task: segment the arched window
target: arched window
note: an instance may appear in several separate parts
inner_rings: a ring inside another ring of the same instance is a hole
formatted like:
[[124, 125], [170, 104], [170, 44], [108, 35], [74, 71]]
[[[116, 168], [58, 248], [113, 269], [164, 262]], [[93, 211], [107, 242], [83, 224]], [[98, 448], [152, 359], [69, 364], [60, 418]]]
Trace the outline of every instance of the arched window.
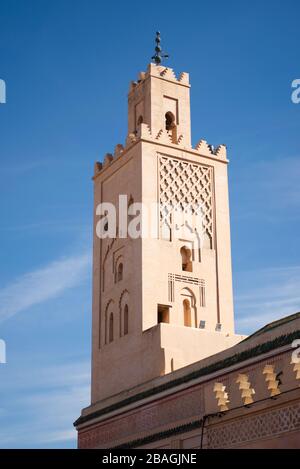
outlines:
[[112, 342], [114, 338], [114, 322], [113, 313], [110, 313], [109, 322], [109, 342]]
[[128, 315], [129, 317], [128, 310], [128, 305], [126, 304], [124, 308], [124, 335], [127, 335], [128, 333], [129, 318]]
[[202, 244], [203, 248], [212, 249], [212, 239], [209, 233], [207, 232], [205, 232], [203, 236], [203, 239]]
[[188, 299], [184, 299], [183, 301], [184, 319], [184, 326], [191, 327], [191, 307], [190, 302]]
[[140, 115], [137, 121], [137, 126], [139, 126], [142, 122], [143, 124], [143, 117], [144, 116]]
[[175, 117], [172, 112], [167, 112], [165, 115], [165, 127], [167, 131], [174, 129], [175, 125]]
[[124, 337], [123, 336], [128, 334], [129, 332], [129, 316], [130, 300], [128, 291], [125, 288], [122, 293], [120, 297], [119, 304], [119, 331], [120, 337]]
[[175, 118], [174, 114], [171, 112], [167, 112], [165, 115], [165, 127], [171, 138], [172, 143], [178, 144], [177, 143], [177, 129], [176, 125]]
[[191, 261], [192, 254], [191, 250], [185, 246], [183, 246], [180, 250], [180, 252], [182, 260], [182, 270], [185, 271], [192, 272], [192, 259]]
[[184, 288], [181, 290], [182, 312], [182, 324], [187, 327], [190, 327], [197, 328], [198, 320], [197, 313], [196, 300], [194, 292], [188, 288]]
[[117, 273], [117, 282], [121, 281], [123, 278], [123, 263], [119, 263]]
[[[105, 319], [105, 327], [103, 327], [105, 333], [103, 339], [103, 343], [108, 344], [111, 340], [110, 341], [111, 333], [110, 331], [111, 327], [111, 318], [113, 317], [115, 308], [114, 301], [113, 299], [110, 299], [106, 305], [105, 310], [104, 321]], [[102, 325], [101, 323], [100, 330], [100, 334], [102, 329]], [[100, 344], [101, 337], [99, 338], [99, 342]], [[101, 322], [101, 316], [100, 318], [100, 324]]]

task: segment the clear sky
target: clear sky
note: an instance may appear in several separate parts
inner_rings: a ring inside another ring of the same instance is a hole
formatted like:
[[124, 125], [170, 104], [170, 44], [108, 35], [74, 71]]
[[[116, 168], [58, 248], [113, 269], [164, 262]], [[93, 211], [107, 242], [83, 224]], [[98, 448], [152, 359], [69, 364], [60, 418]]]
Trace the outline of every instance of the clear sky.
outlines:
[[92, 0], [0, 0], [0, 76], [7, 84], [7, 104], [0, 104], [0, 208], [1, 212], [0, 337], [7, 343], [7, 365], [0, 364], [0, 447], [75, 447], [76, 443], [72, 422], [77, 418], [81, 407], [89, 403], [91, 287], [92, 181], [93, 164], [125, 140], [127, 120], [127, 94], [129, 82], [145, 69], [153, 54], [155, 30], [162, 32], [162, 44], [170, 56], [168, 63], [176, 72], [187, 71], [191, 75], [192, 136], [194, 144], [202, 137], [212, 144], [227, 143], [230, 161], [229, 167], [235, 307], [237, 332], [249, 333], [274, 319], [300, 310], [300, 254], [299, 250], [300, 192], [300, 141], [299, 136], [300, 106], [291, 102], [291, 82], [300, 76], [299, 48], [300, 38], [299, 20], [300, 4], [298, 0], [244, 1], [124, 1], [104, 2]]

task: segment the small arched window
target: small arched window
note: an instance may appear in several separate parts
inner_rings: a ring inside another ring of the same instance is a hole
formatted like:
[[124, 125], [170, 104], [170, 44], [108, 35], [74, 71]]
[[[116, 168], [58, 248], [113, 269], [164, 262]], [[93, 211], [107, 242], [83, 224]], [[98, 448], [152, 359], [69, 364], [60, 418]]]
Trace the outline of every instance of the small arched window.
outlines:
[[110, 313], [109, 322], [109, 342], [112, 342], [114, 338], [114, 322], [113, 313]]
[[124, 308], [124, 335], [127, 335], [128, 334], [128, 330], [129, 316], [128, 305], [126, 304]]
[[165, 115], [165, 127], [167, 131], [174, 129], [175, 125], [175, 117], [172, 112], [167, 112]]
[[143, 117], [144, 116], [140, 115], [137, 121], [137, 126], [140, 126], [141, 123], [143, 123]]
[[191, 307], [190, 302], [188, 299], [184, 299], [183, 301], [184, 319], [184, 326], [191, 327]]
[[121, 281], [123, 278], [123, 263], [119, 263], [117, 273], [117, 282]]
[[191, 257], [192, 259], [192, 253], [190, 249], [185, 246], [183, 246], [180, 250], [180, 252], [182, 260], [182, 270], [185, 271], [192, 272], [192, 262]]

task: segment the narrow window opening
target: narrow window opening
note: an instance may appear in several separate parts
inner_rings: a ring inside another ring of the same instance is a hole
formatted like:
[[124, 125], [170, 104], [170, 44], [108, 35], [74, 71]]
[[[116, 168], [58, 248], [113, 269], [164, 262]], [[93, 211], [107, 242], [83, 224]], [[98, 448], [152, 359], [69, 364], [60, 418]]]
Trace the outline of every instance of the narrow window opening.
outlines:
[[121, 262], [118, 266], [117, 276], [117, 280], [118, 282], [122, 280], [123, 278], [123, 265]]
[[191, 261], [192, 254], [191, 250], [185, 246], [181, 248], [180, 252], [182, 260], [182, 269], [183, 271], [192, 272], [192, 259]]
[[114, 337], [114, 333], [113, 329], [114, 325], [113, 313], [110, 314], [109, 323], [109, 342], [112, 342]]
[[184, 326], [191, 327], [191, 307], [190, 302], [188, 299], [184, 299], [186, 300], [183, 300], [184, 318]]
[[175, 121], [175, 117], [171, 112], [167, 112], [165, 115], [165, 127], [166, 129], [169, 133], [170, 134], [172, 143], [177, 143], [177, 129]]
[[157, 321], [159, 322], [157, 323], [169, 323], [170, 316], [169, 311], [169, 306], [162, 305], [158, 305], [158, 309], [157, 311], [158, 317]]
[[124, 308], [124, 335], [127, 335], [128, 333], [128, 325], [129, 319], [128, 315], [129, 317], [128, 310], [128, 305], [126, 304]]
[[175, 117], [171, 112], [167, 112], [165, 115], [165, 127], [167, 131], [169, 131], [175, 128]]

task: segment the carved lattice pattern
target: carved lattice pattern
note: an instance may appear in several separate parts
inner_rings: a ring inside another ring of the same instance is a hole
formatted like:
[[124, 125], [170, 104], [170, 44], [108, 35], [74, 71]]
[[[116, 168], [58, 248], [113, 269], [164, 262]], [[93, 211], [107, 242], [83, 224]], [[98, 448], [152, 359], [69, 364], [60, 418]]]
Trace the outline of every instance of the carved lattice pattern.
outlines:
[[276, 409], [266, 413], [242, 418], [234, 422], [210, 428], [207, 431], [207, 444], [208, 448], [221, 448], [232, 447], [247, 442], [277, 435], [284, 432], [288, 432], [300, 429], [300, 404], [295, 404], [284, 408]]
[[176, 159], [176, 158], [160, 155], [159, 160], [159, 186], [160, 222], [162, 226], [165, 222], [171, 227], [171, 210], [176, 209], [184, 210], [188, 206], [191, 210], [193, 215], [201, 217], [197, 222], [197, 226], [202, 231], [199, 235], [207, 233], [212, 241], [213, 237], [213, 213], [212, 180], [212, 168], [199, 164]]

